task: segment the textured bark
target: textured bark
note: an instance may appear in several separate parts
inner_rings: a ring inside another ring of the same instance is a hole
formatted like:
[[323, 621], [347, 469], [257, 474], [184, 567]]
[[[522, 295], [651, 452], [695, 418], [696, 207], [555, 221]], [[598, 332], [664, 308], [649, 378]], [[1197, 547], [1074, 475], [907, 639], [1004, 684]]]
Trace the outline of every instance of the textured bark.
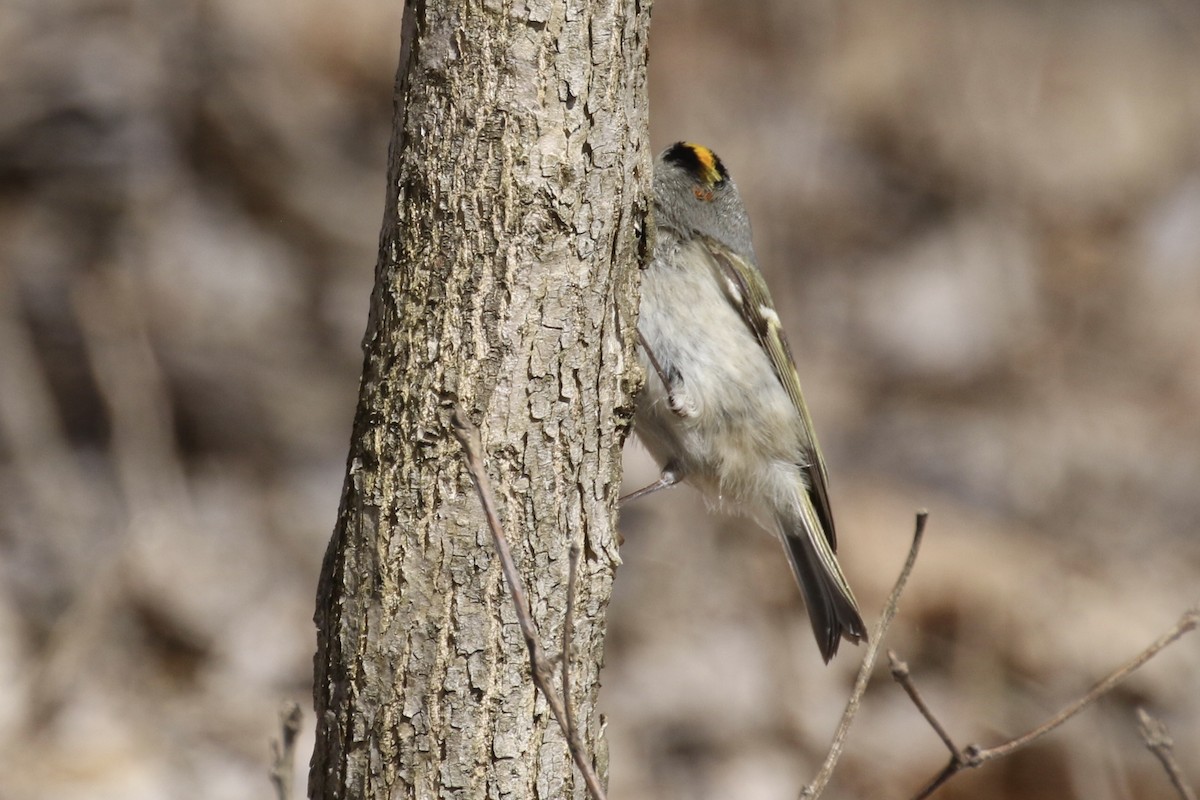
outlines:
[[364, 370], [339, 518], [323, 567], [317, 603], [318, 649], [315, 661], [317, 736], [308, 788], [312, 798], [585, 797], [561, 735], [530, 679], [528, 659], [480, 508], [448, 425], [447, 402], [457, 399], [479, 425], [499, 508], [547, 650], [556, 653], [563, 620], [569, 545], [583, 544], [572, 667], [578, 720], [603, 775], [607, 764], [595, 705], [603, 647], [604, 615], [618, 558], [614, 522], [621, 448], [631, 414], [636, 277], [644, 249], [651, 158], [647, 152], [645, 73], [649, 5], [632, 0], [409, 3], [405, 12], [387, 205], [364, 351]]

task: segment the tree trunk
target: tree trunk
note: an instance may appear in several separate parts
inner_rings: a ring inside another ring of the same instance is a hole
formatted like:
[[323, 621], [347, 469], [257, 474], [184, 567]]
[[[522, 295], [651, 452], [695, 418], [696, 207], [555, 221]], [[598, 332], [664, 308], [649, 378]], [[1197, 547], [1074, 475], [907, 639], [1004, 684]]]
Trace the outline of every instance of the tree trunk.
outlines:
[[602, 775], [607, 766], [596, 707], [605, 613], [618, 556], [614, 523], [622, 443], [631, 417], [636, 276], [644, 251], [651, 161], [647, 150], [645, 74], [649, 3], [636, 0], [530, 0], [524, 3], [410, 2], [405, 9], [385, 218], [367, 331], [363, 377], [338, 521], [325, 558], [317, 600], [318, 649], [314, 663], [317, 735], [308, 788], [311, 798], [586, 797], [561, 734], [530, 679], [528, 658], [484, 519], [448, 421], [447, 406], [458, 401], [479, 426], [501, 516], [548, 652], [557, 653], [565, 610], [568, 552], [572, 541], [583, 545], [571, 662], [577, 718]]

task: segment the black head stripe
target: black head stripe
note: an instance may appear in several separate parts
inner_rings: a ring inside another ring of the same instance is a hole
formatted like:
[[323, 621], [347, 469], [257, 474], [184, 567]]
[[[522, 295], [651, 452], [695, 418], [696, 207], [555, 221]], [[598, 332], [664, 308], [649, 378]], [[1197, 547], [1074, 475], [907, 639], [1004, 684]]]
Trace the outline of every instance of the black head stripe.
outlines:
[[709, 149], [700, 145], [684, 142], [679, 142], [668, 148], [663, 157], [666, 162], [679, 166], [695, 178], [698, 182], [708, 186], [717, 186], [728, 180], [729, 175], [720, 159]]

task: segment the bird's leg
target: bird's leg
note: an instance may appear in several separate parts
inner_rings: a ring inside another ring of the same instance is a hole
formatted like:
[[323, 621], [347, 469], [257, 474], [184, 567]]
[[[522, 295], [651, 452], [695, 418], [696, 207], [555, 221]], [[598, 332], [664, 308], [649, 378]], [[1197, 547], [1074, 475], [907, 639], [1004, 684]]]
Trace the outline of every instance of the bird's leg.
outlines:
[[654, 370], [667, 392], [668, 405], [672, 412], [681, 417], [695, 416], [696, 411], [693, 405], [689, 403], [685, 394], [678, 385], [678, 374], [674, 381], [661, 363], [643, 335], [639, 329], [638, 334], [639, 342], [646, 354]]
[[672, 463], [668, 463], [663, 469], [658, 480], [640, 489], [621, 497], [618, 502], [622, 506], [627, 502], [652, 494], [660, 490], [672, 487], [684, 479], [683, 472]]

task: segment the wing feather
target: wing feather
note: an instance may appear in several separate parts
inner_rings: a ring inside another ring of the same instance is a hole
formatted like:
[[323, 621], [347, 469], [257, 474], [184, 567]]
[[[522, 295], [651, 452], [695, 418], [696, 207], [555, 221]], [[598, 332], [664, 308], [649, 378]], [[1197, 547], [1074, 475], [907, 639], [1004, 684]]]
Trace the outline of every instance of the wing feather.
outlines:
[[810, 414], [802, 395], [800, 383], [792, 354], [765, 282], [757, 270], [740, 256], [714, 240], [704, 237], [703, 242], [724, 278], [728, 297], [769, 358], [776, 376], [799, 414], [808, 448], [804, 454], [806, 461], [800, 464], [808, 479], [810, 496], [817, 516], [831, 548], [836, 552], [836, 535], [827, 488], [827, 473]]

